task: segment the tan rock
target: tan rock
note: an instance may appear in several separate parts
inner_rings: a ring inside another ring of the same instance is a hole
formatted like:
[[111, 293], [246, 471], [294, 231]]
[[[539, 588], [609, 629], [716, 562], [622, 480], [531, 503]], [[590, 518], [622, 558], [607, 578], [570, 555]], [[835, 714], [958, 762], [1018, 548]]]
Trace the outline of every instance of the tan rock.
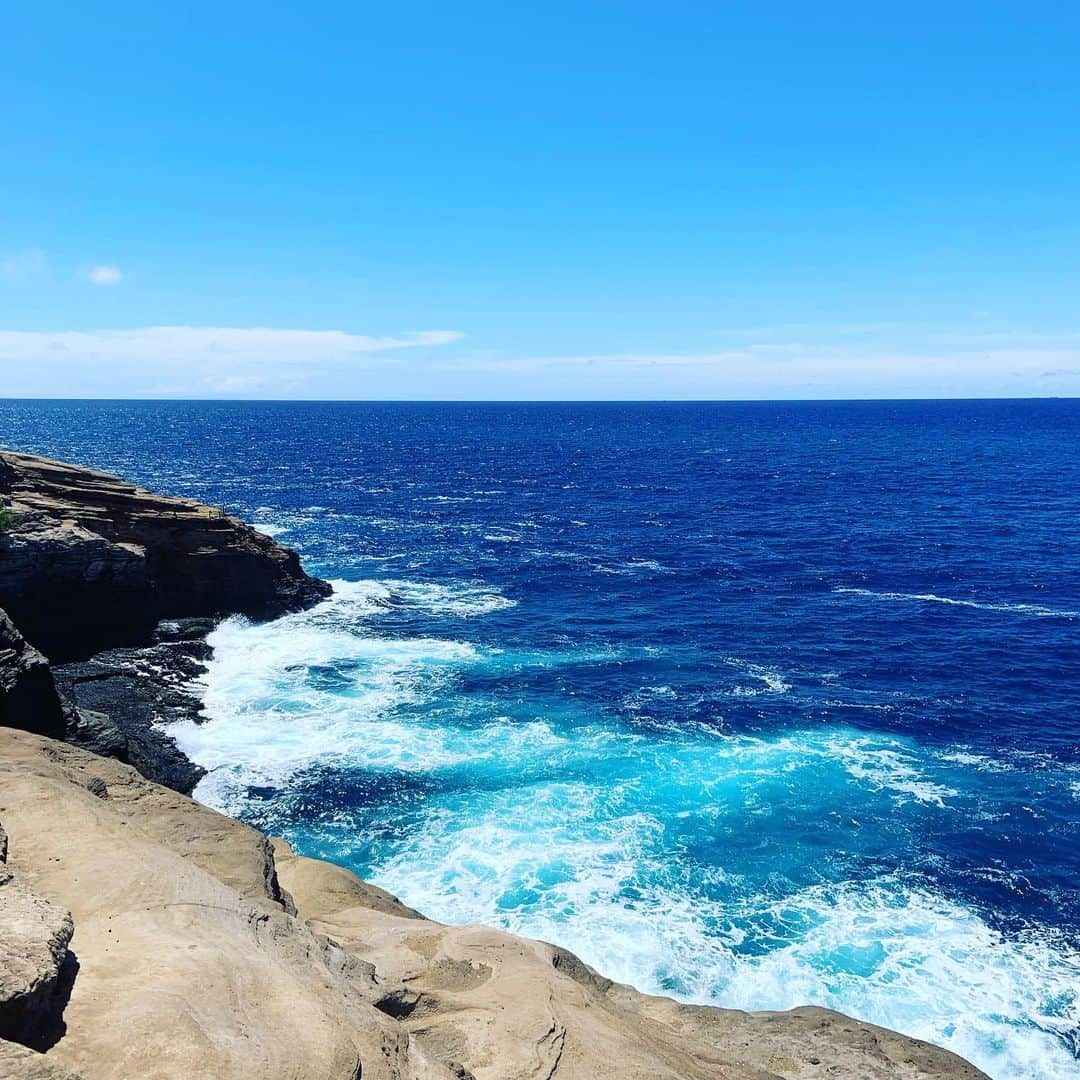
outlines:
[[[280, 880], [312, 927], [375, 966], [382, 983], [400, 985], [381, 1002], [433, 1056], [449, 1063], [463, 1063], [477, 1080], [560, 1077], [572, 1080], [603, 1076], [631, 1080], [703, 1080], [707, 1078], [873, 1080], [900, 1077], [974, 1080], [984, 1074], [948, 1051], [818, 1008], [759, 1014], [681, 1005], [669, 999], [652, 997], [606, 980], [566, 950], [481, 926], [449, 927], [390, 914], [381, 898], [366, 907], [367, 885], [358, 881], [351, 893], [345, 886], [343, 869], [322, 878], [302, 859], [284, 852], [276, 840]], [[338, 912], [330, 909], [342, 898], [346, 903]], [[328, 892], [321, 892], [319, 882], [329, 881]]]
[[72, 917], [68, 911], [48, 901], [28, 887], [12, 867], [0, 864], [0, 1037], [26, 1042], [42, 1037], [47, 1040], [56, 1025], [63, 1006], [62, 972], [68, 959], [68, 947], [73, 931]]
[[[254, 832], [147, 782], [127, 767], [17, 731], [0, 730], [0, 808], [10, 839], [10, 861], [38, 893], [73, 911], [76, 929], [70, 945], [80, 965], [64, 1015], [66, 1032], [46, 1058], [91, 1080], [146, 1078], [353, 1078], [444, 1078], [447, 1070], [411, 1050], [409, 1033], [369, 1003], [378, 994], [369, 968], [317, 936], [272, 899]], [[86, 788], [84, 772], [107, 771], [110, 799], [100, 799]], [[128, 773], [130, 789], [121, 792], [116, 770]], [[225, 884], [211, 870], [231, 879], [236, 887]]]
[[21, 1045], [0, 1039], [0, 1080], [83, 1080], [76, 1074], [71, 1072], [40, 1053], [31, 1050]]

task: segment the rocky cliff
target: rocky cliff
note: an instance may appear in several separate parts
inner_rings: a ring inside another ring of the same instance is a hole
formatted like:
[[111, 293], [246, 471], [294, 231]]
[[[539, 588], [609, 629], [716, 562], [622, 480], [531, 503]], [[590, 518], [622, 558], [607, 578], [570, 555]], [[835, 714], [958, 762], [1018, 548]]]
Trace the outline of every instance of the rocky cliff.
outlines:
[[109, 474], [25, 454], [0, 453], [0, 503], [6, 504], [13, 522], [0, 531], [0, 605], [30, 643], [53, 662], [86, 657], [109, 647], [149, 642], [162, 619], [239, 613], [262, 619], [309, 606], [330, 592], [329, 586], [305, 574], [296, 555], [233, 517], [198, 502], [155, 495]]

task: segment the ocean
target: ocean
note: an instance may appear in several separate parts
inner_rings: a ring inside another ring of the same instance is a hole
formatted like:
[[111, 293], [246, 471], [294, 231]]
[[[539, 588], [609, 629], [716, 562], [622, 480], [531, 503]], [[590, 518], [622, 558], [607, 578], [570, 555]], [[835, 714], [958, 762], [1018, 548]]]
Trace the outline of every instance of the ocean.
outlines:
[[304, 404], [0, 401], [0, 445], [105, 468], [159, 490], [219, 504], [299, 551], [308, 570], [335, 582], [334, 596], [314, 609], [259, 626], [230, 618], [211, 635], [216, 654], [201, 687], [209, 722], [173, 732], [192, 757], [211, 770], [196, 797], [293, 842], [300, 852], [346, 865], [440, 921], [489, 923], [565, 945], [610, 977], [683, 1000], [756, 1010], [821, 1004], [952, 1048], [1000, 1080], [1080, 1077], [1080, 400], [703, 404]]

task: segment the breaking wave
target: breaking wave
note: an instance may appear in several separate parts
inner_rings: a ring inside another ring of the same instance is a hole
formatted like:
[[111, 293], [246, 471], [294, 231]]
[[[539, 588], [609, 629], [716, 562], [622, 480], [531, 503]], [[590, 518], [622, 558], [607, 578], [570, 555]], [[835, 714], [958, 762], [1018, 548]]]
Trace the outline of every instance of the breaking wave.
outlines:
[[880, 600], [926, 602], [989, 611], [1068, 619], [1080, 618], [1080, 612], [1072, 610], [1060, 609], [1029, 603], [981, 602], [971, 600], [950, 598], [927, 593], [907, 593], [880, 591], [851, 587], [836, 587], [833, 592], [864, 596]]
[[[532, 708], [469, 693], [468, 681], [518, 677], [568, 663], [620, 664], [619, 654], [486, 649], [461, 639], [381, 636], [379, 628], [387, 611], [415, 608], [435, 617], [470, 617], [505, 608], [504, 597], [483, 586], [362, 581], [336, 584], [334, 596], [314, 609], [262, 625], [230, 618], [209, 638], [215, 652], [203, 685], [208, 722], [174, 730], [183, 748], [210, 771], [197, 796], [357, 869], [435, 919], [490, 923], [564, 944], [611, 977], [688, 1001], [757, 1010], [817, 1003], [948, 1046], [999, 1078], [1045, 1080], [1079, 1073], [1070, 1048], [1080, 1024], [1080, 958], [1046, 928], [1004, 935], [972, 906], [934, 891], [925, 874], [869, 873], [867, 856], [888, 842], [910, 843], [931, 813], [947, 822], [979, 795], [971, 780], [988, 763], [961, 748], [929, 755], [908, 739], [840, 727], [798, 728], [760, 737], [695, 728], [646, 735], [579, 706]], [[774, 697], [792, 689], [776, 669], [727, 657], [724, 663]], [[674, 686], [644, 686], [634, 705], [678, 701]], [[856, 876], [827, 873], [844, 847]], [[311, 812], [334, 790], [333, 812]], [[421, 791], [420, 804], [400, 792]]]

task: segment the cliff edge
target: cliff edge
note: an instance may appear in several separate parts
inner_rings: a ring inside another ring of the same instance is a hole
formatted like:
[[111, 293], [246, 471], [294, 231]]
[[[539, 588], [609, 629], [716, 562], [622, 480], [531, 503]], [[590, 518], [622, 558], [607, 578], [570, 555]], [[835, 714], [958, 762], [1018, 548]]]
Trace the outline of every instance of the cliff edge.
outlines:
[[150, 642], [160, 620], [241, 613], [260, 620], [307, 607], [330, 593], [330, 586], [305, 574], [295, 553], [229, 515], [199, 502], [154, 494], [110, 474], [26, 454], [0, 453], [0, 504], [7, 506], [10, 523], [0, 531], [0, 603], [28, 642], [54, 662], [84, 658], [110, 647]]

